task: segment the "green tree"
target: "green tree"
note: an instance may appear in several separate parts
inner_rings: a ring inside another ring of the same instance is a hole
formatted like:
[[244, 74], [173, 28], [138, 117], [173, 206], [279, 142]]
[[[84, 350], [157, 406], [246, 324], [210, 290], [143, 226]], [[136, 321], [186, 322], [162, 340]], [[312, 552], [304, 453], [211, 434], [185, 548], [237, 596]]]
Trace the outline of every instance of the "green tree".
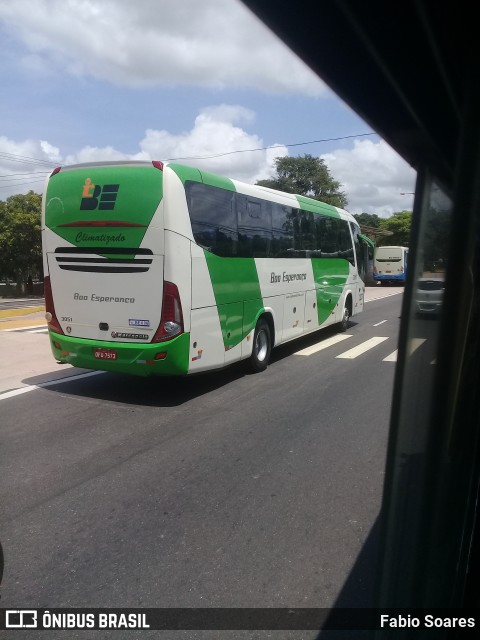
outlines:
[[323, 159], [306, 154], [302, 157], [279, 157], [275, 159], [276, 176], [270, 179], [258, 181], [258, 185], [276, 189], [286, 192], [307, 196], [344, 209], [348, 203], [345, 193], [341, 191], [341, 184], [333, 179]]
[[380, 219], [380, 229], [384, 230], [391, 231], [393, 235], [385, 237], [379, 238], [378, 246], [382, 245], [403, 246], [409, 246], [412, 220], [412, 212], [408, 211], [402, 211], [393, 214], [391, 217], [384, 219]]
[[42, 274], [41, 223], [41, 196], [31, 191], [25, 195], [22, 194], [11, 196], [5, 201], [0, 201], [0, 276], [15, 279], [20, 290], [24, 291], [27, 280], [36, 278]]
[[353, 214], [359, 224], [365, 226], [375, 228], [379, 228], [380, 224], [380, 217], [375, 214], [362, 213], [360, 214]]

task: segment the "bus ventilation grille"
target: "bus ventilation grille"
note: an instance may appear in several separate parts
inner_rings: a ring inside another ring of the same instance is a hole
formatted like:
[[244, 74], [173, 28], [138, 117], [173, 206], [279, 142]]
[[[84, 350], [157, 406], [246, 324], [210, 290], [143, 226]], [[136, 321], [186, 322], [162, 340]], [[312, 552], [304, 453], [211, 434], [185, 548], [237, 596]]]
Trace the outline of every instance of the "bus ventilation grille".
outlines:
[[138, 273], [148, 271], [153, 260], [153, 252], [148, 249], [139, 248], [71, 247], [65, 248], [57, 248], [55, 251], [55, 257], [60, 269], [71, 271], [97, 273]]

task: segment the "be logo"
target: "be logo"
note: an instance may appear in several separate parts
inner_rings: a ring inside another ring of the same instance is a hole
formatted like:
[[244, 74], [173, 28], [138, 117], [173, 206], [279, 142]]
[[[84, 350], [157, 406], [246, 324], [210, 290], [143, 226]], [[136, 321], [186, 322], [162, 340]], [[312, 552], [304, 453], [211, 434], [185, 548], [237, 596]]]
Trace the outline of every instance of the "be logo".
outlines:
[[102, 210], [113, 210], [115, 205], [116, 200], [120, 184], [109, 184], [101, 186], [93, 184], [90, 178], [87, 178], [83, 186], [82, 196], [80, 208], [82, 210], [93, 210], [97, 209]]

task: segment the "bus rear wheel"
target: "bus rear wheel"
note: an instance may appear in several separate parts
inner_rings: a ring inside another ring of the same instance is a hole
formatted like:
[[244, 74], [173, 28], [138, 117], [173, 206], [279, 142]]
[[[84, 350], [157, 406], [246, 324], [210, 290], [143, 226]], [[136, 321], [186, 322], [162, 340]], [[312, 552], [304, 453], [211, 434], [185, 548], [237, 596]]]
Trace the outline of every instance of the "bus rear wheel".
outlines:
[[340, 331], [345, 332], [349, 328], [350, 320], [352, 314], [351, 305], [351, 298], [347, 297], [344, 303], [343, 313], [342, 314], [342, 318], [339, 324]]
[[268, 323], [265, 319], [260, 318], [257, 323], [254, 334], [252, 353], [249, 362], [250, 368], [255, 372], [260, 372], [266, 369], [270, 361], [271, 349], [271, 331]]

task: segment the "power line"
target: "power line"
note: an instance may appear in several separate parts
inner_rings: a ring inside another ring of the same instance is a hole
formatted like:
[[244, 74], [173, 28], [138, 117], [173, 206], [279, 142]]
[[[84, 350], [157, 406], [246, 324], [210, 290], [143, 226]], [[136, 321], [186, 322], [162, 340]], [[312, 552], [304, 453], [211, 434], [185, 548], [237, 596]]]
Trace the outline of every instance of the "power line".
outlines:
[[0, 179], [5, 178], [9, 179], [15, 176], [26, 176], [45, 175], [49, 173], [49, 171], [39, 171], [35, 172], [17, 173], [6, 174], [0, 175]]
[[3, 151], [0, 151], [0, 157], [1, 157], [7, 160], [22, 162], [29, 163], [35, 163], [43, 165], [51, 166], [55, 166], [56, 164], [55, 162], [29, 156], [25, 156], [23, 155], [11, 153]]
[[324, 139], [288, 144], [278, 144], [259, 148], [239, 150], [203, 156], [186, 156], [174, 158], [169, 158], [168, 161], [202, 159], [207, 159], [220, 157], [240, 153], [259, 151], [270, 149], [308, 145], [318, 143], [336, 141], [367, 136], [378, 135], [374, 132], [366, 133], [354, 135], [344, 136], [333, 138]]
[[[242, 153], [261, 151], [271, 149], [279, 148], [304, 146], [314, 144], [328, 142], [334, 142], [343, 140], [378, 135], [374, 132], [370, 132], [360, 134], [336, 137], [295, 143], [283, 144], [276, 144], [258, 148], [237, 150], [201, 156], [185, 156], [173, 158], [169, 158], [168, 161], [187, 160], [198, 160], [215, 158]], [[58, 166], [59, 162], [53, 162], [28, 156], [24, 156], [0, 151], [0, 158], [9, 162], [20, 162], [26, 164], [30, 164], [44, 166], [50, 169]], [[9, 179], [18, 180], [22, 179], [13, 176], [26, 176], [30, 175], [35, 176], [39, 174], [47, 174], [48, 172], [37, 171], [39, 172], [6, 174], [0, 176], [0, 179]], [[43, 180], [45, 178], [38, 178], [25, 182], [16, 182], [9, 184], [2, 184], [1, 187], [7, 187], [18, 186]]]
[[[225, 156], [240, 153], [259, 151], [276, 148], [303, 146], [312, 144], [337, 141], [368, 136], [377, 135], [374, 131], [360, 134], [336, 137], [295, 143], [272, 145], [258, 148], [237, 150], [202, 156], [187, 156], [167, 159], [170, 161], [185, 159], [205, 159]], [[42, 159], [5, 152], [0, 152], [0, 158], [11, 161], [40, 164], [44, 166], [53, 167], [57, 166], [59, 162], [53, 162]]]
[[43, 183], [45, 180], [45, 178], [41, 178], [39, 179], [35, 179], [29, 180], [25, 182], [21, 182], [9, 183], [0, 185], [0, 189], [5, 188], [12, 187], [16, 187], [22, 185], [26, 185], [41, 182]]

